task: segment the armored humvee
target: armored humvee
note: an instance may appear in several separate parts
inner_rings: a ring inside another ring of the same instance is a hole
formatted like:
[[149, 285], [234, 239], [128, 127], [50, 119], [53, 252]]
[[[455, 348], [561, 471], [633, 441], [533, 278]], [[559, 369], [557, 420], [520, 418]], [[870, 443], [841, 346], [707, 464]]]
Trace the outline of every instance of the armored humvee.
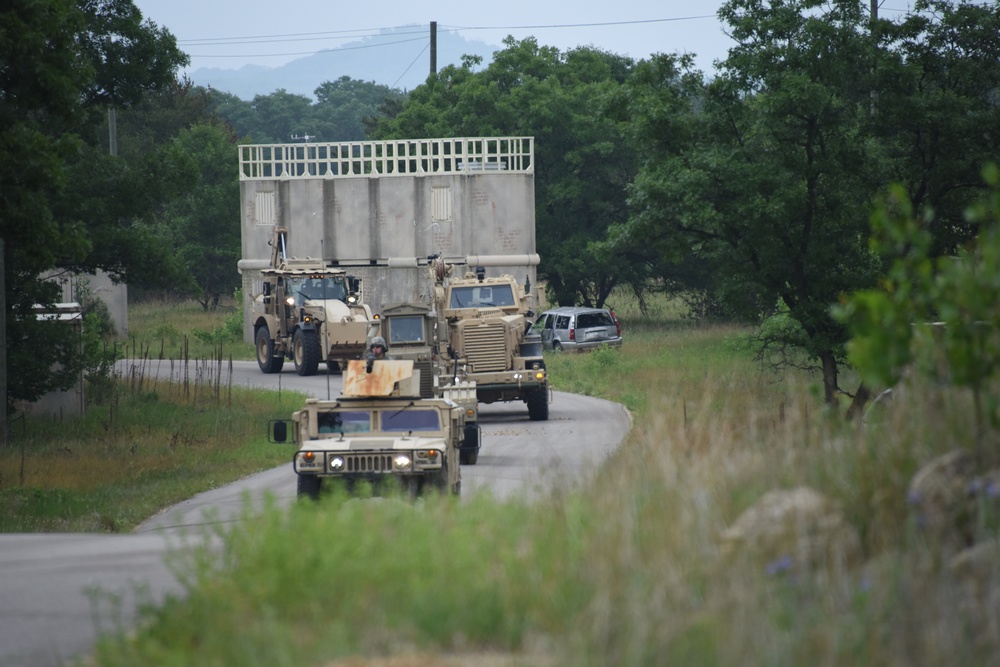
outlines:
[[[459, 452], [465, 424], [465, 409], [446, 398], [421, 398], [419, 389], [421, 377], [412, 360], [350, 360], [345, 365], [342, 395], [335, 400], [307, 399], [304, 407], [294, 413], [290, 421], [292, 442], [299, 447], [292, 460], [298, 478], [297, 493], [300, 497], [318, 498], [322, 485], [341, 480], [351, 489], [357, 481], [366, 480], [376, 484], [397, 480], [412, 497], [431, 489], [456, 495], [461, 491]], [[278, 442], [287, 442], [289, 422], [280, 419], [272, 425], [271, 440]]]

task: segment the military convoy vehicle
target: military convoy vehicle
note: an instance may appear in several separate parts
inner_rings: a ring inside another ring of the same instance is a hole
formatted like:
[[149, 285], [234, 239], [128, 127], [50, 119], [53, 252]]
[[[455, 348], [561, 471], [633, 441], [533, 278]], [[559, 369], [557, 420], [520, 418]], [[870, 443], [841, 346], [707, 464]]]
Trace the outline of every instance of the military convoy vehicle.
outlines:
[[[293, 413], [290, 424], [292, 442], [299, 447], [292, 460], [297, 477], [297, 495], [317, 499], [324, 484], [341, 481], [350, 489], [359, 481], [368, 481], [377, 485], [396, 480], [413, 497], [430, 490], [458, 495], [461, 486], [459, 452], [465, 424], [465, 409], [446, 398], [421, 398], [420, 393], [420, 372], [411, 360], [349, 360], [344, 369], [342, 395], [335, 400], [307, 399], [304, 407]], [[273, 424], [271, 436], [275, 442], [287, 442], [289, 421], [279, 420]]]
[[329, 371], [338, 372], [344, 361], [361, 358], [369, 337], [379, 328], [369, 306], [362, 303], [360, 297], [360, 281], [342, 269], [328, 266], [319, 258], [288, 258], [286, 250], [287, 230], [275, 226], [270, 267], [262, 270], [262, 291], [253, 302], [252, 321], [258, 366], [263, 373], [280, 373], [286, 359], [292, 360], [299, 375], [307, 376], [316, 374], [320, 360], [326, 362]]
[[439, 360], [443, 367], [461, 369], [461, 375], [466, 381], [475, 382], [478, 403], [522, 401], [527, 405], [530, 420], [547, 420], [549, 415], [549, 388], [540, 336], [530, 331], [533, 315], [530, 285], [520, 285], [513, 276], [486, 277], [482, 265], [458, 278], [451, 275], [456, 267], [436, 257], [429, 266], [434, 285], [434, 315], [442, 319], [445, 332], [438, 344]]
[[442, 397], [451, 400], [465, 409], [465, 423], [460, 451], [460, 462], [464, 465], [476, 465], [481, 447], [481, 429], [478, 423], [478, 405], [475, 382], [466, 380], [459, 373], [457, 368], [444, 368], [437, 350], [438, 342], [444, 337], [439, 331], [446, 332], [443, 322], [428, 304], [400, 303], [385, 305], [379, 314], [382, 333], [388, 344], [390, 356], [394, 359], [411, 360], [420, 372], [420, 394], [423, 398]]

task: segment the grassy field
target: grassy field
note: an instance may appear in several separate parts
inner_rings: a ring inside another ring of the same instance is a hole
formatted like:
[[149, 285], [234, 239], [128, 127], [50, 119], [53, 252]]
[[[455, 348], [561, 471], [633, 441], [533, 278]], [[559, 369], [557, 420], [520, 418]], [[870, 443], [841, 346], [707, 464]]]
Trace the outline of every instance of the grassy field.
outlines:
[[[90, 406], [82, 419], [25, 418], [11, 423], [12, 443], [0, 452], [0, 532], [127, 532], [159, 510], [201, 492], [289, 461], [287, 449], [266, 443], [266, 420], [289, 415], [303, 400], [293, 393], [252, 392], [225, 384], [227, 359], [253, 359], [253, 348], [224, 334], [232, 309], [207, 312], [194, 302], [178, 303], [156, 302], [137, 305], [130, 310], [130, 338], [120, 343], [132, 367], [142, 367], [142, 360], [187, 358], [192, 372], [188, 386], [154, 382], [151, 378], [128, 374], [109, 387], [101, 387], [102, 404]], [[218, 383], [198, 379], [207, 368]]]
[[[1000, 559], [994, 555], [987, 583], [970, 589], [949, 570], [922, 536], [907, 507], [907, 485], [919, 466], [942, 452], [971, 443], [965, 401], [911, 397], [911, 407], [885, 428], [864, 430], [823, 408], [815, 378], [800, 374], [777, 377], [761, 371], [746, 347], [744, 330], [724, 327], [700, 328], [669, 315], [642, 318], [626, 305], [616, 304], [627, 334], [622, 350], [546, 358], [556, 389], [605, 397], [628, 406], [635, 428], [592, 486], [557, 490], [535, 504], [478, 497], [361, 501], [337, 495], [241, 523], [225, 536], [222, 552], [192, 551], [178, 561], [187, 585], [185, 596], [145, 612], [138, 632], [105, 640], [92, 658], [95, 665], [394, 665], [994, 665], [1000, 661], [1000, 623], [994, 583]], [[793, 554], [734, 553], [719, 536], [766, 491], [802, 487], [817, 490], [837, 505], [860, 538], [859, 557], [797, 563]], [[237, 428], [226, 414], [237, 409], [220, 397], [215, 403], [177, 403], [221, 431]], [[262, 445], [256, 432], [230, 448], [207, 441], [177, 449], [198, 450], [207, 469], [209, 447], [225, 458]], [[183, 476], [188, 463], [178, 458], [157, 472], [157, 477]], [[977, 538], [987, 543], [998, 534], [995, 520], [978, 526]], [[120, 413], [144, 396], [121, 391]], [[258, 414], [288, 410], [271, 397]], [[161, 390], [156, 402], [169, 403], [178, 395]], [[107, 494], [127, 483], [116, 475]], [[169, 459], [169, 439], [163, 443], [162, 458]], [[136, 521], [119, 518], [116, 530]], [[179, 412], [163, 419], [183, 423]]]

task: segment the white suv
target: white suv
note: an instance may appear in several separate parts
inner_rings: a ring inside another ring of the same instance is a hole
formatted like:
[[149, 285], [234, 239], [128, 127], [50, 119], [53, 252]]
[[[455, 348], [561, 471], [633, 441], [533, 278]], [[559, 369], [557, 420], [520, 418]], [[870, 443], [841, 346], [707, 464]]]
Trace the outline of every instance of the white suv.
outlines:
[[621, 326], [612, 310], [581, 307], [561, 307], [545, 311], [537, 318], [530, 332], [540, 335], [544, 349], [556, 351], [578, 351], [591, 350], [602, 346], [619, 347], [622, 343]]

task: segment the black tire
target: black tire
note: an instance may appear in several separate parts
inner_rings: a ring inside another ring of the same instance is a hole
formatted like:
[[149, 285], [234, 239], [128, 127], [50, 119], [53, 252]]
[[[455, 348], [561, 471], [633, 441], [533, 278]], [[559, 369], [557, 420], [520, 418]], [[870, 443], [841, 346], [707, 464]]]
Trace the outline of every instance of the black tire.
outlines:
[[478, 424], [467, 424], [464, 428], [464, 435], [461, 449], [459, 451], [459, 460], [461, 465], [474, 465], [477, 463], [480, 446], [481, 430]]
[[533, 421], [547, 421], [549, 416], [548, 393], [546, 387], [540, 387], [529, 391], [526, 398], [526, 402], [529, 414], [529, 419]]
[[313, 500], [318, 500], [322, 484], [322, 479], [316, 475], [305, 475], [301, 474], [297, 476], [297, 497], [301, 498], [305, 498]]
[[563, 350], [562, 344], [557, 340], [553, 341], [552, 348], [554, 352], [562, 352]]
[[301, 376], [311, 376], [316, 374], [320, 358], [320, 345], [316, 331], [299, 329], [295, 333], [293, 340], [293, 358], [297, 374]]
[[275, 356], [274, 348], [275, 350], [274, 342], [269, 336], [267, 325], [256, 328], [255, 341], [257, 361], [260, 369], [263, 373], [268, 374], [277, 373], [281, 371], [284, 363], [284, 356]]
[[421, 496], [423, 492], [423, 480], [417, 477], [410, 477], [402, 480], [403, 488], [408, 499], [415, 500]]

